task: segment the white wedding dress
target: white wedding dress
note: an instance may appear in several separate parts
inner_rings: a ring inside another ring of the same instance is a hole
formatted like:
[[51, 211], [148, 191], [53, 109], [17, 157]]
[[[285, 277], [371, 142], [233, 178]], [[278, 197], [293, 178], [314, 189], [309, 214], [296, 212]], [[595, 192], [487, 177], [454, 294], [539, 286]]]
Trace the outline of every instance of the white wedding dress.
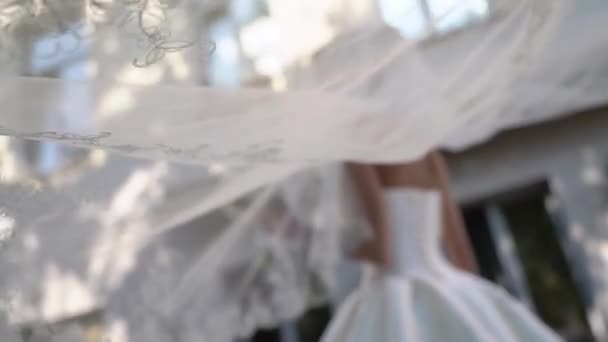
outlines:
[[559, 337], [543, 324], [530, 312], [501, 289], [479, 278], [459, 271], [448, 264], [440, 249], [439, 194], [433, 191], [408, 190], [388, 190], [385, 195], [394, 236], [394, 260], [388, 270], [369, 268], [360, 287], [343, 304], [322, 340], [326, 342], [401, 342], [418, 341], [422, 342], [441, 341], [485, 342], [502, 341], [560, 341]]

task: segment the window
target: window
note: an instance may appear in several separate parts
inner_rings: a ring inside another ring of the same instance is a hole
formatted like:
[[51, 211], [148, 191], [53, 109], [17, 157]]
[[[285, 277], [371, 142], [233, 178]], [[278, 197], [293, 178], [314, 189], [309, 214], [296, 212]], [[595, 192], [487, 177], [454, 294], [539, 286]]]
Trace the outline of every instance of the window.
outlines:
[[[28, 74], [39, 77], [44, 77], [67, 80], [79, 80], [86, 79], [95, 67], [87, 59], [89, 50], [84, 41], [71, 31], [60, 34], [48, 34], [32, 42]], [[34, 141], [28, 140], [24, 142], [27, 158], [34, 168], [36, 173], [41, 176], [49, 176], [60, 170], [68, 164], [74, 161], [73, 157], [79, 158], [83, 152], [79, 149], [50, 141]], [[90, 127], [91, 99], [91, 93], [88, 85], [83, 85], [78, 88], [73, 87], [67, 88], [62, 87], [57, 90], [65, 93], [58, 97], [63, 106], [74, 108], [79, 107], [80, 111], [72, 111], [78, 115], [67, 116], [50, 113], [46, 118], [48, 131], [73, 129], [85, 131]]]
[[543, 182], [536, 184], [531, 184], [484, 200], [466, 208], [464, 215], [481, 271], [483, 276], [506, 287], [510, 292], [525, 302], [550, 326], [568, 340], [585, 341], [591, 340], [591, 333], [586, 314], [585, 302], [573, 276], [573, 270], [568, 261], [559, 232], [560, 227], [555, 226], [552, 214], [546, 209], [546, 198], [551, 195], [548, 183]]
[[384, 19], [387, 23], [400, 31], [402, 35], [410, 38], [421, 39], [437, 34], [441, 34], [456, 29], [460, 28], [472, 23], [486, 18], [488, 14], [488, 0], [379, 0], [380, 6]]

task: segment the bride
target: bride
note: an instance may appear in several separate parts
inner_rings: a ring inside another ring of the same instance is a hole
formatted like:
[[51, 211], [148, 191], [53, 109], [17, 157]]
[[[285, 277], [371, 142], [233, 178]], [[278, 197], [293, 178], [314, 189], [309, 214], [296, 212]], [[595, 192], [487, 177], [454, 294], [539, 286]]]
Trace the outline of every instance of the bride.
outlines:
[[445, 169], [439, 154], [432, 154], [417, 162], [406, 165], [384, 166], [350, 165], [356, 184], [361, 192], [368, 215], [376, 234], [375, 240], [362, 247], [357, 254], [372, 263], [367, 269], [361, 286], [346, 300], [323, 337], [323, 342], [342, 342], [375, 341], [381, 342], [434, 341], [560, 341], [559, 337], [542, 323], [522, 305], [509, 296], [505, 291], [477, 277], [459, 270], [448, 263], [441, 250], [441, 229], [443, 225], [447, 253], [456, 265], [468, 271], [474, 271], [476, 266], [464, 234], [462, 221], [454, 204], [450, 199], [446, 181]]

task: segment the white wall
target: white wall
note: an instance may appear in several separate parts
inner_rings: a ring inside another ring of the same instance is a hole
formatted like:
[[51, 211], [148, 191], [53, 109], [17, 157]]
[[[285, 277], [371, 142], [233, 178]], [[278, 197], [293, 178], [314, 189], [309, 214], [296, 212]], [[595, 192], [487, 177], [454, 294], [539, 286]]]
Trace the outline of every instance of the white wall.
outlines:
[[599, 340], [607, 340], [608, 312], [608, 183], [606, 175], [608, 168], [608, 119], [607, 110], [597, 110], [553, 122], [504, 133], [489, 143], [449, 157], [452, 181], [456, 196], [465, 204], [484, 199], [516, 187], [528, 185], [544, 180], [549, 182], [554, 201], [563, 223], [559, 233], [561, 242], [582, 295], [588, 306], [587, 315], [594, 333]]

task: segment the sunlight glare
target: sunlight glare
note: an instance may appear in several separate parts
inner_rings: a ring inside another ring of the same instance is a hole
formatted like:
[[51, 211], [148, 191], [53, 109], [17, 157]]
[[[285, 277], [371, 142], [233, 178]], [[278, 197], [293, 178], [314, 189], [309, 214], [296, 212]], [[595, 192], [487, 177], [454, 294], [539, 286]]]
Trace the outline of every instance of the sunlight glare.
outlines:
[[131, 92], [128, 88], [124, 87], [118, 87], [118, 86], [108, 91], [103, 98], [99, 109], [100, 117], [105, 118], [112, 117], [127, 111], [135, 105], [135, 100]]

